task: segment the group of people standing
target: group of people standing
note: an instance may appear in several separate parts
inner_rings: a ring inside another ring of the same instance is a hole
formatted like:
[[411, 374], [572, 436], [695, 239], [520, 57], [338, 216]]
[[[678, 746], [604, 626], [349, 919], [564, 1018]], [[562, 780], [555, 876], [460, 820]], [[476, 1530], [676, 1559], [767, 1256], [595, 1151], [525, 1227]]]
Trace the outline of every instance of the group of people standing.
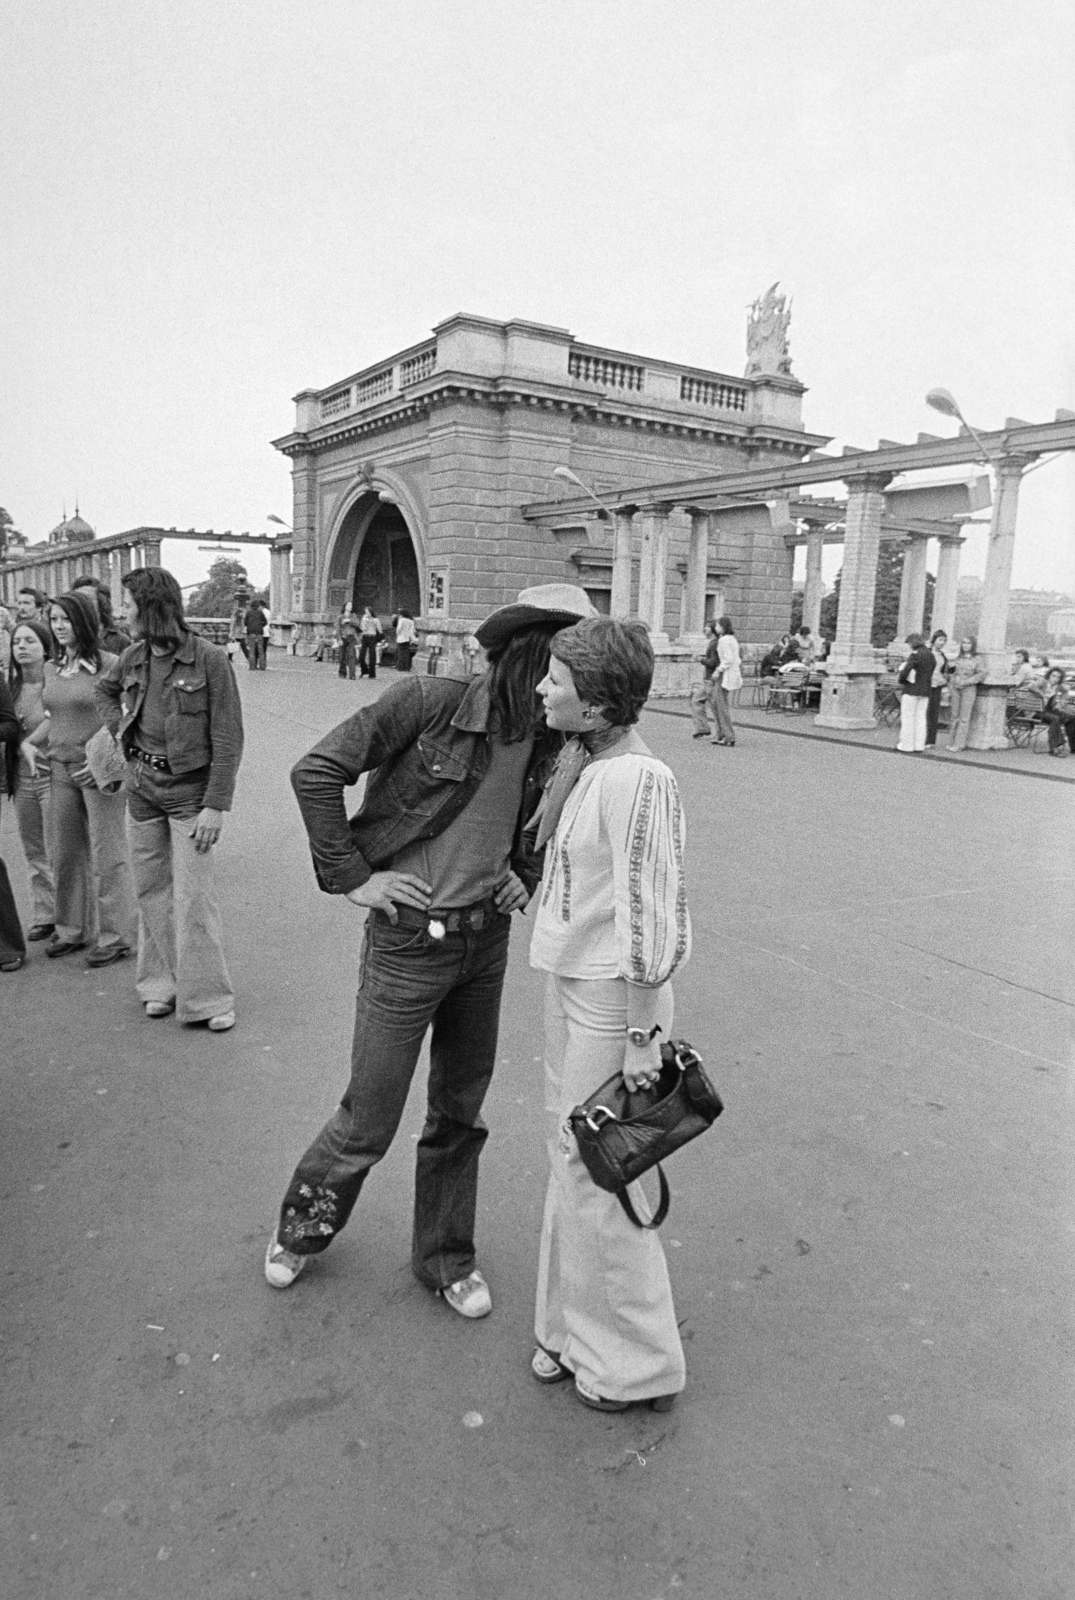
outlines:
[[204, 1022], [217, 1033], [235, 1025], [234, 995], [225, 964], [210, 854], [231, 804], [242, 747], [242, 720], [238, 692], [227, 653], [191, 632], [184, 619], [181, 591], [172, 574], [149, 566], [123, 576], [126, 632], [115, 628], [105, 593], [92, 584], [29, 604], [13, 630], [10, 667], [0, 683], [0, 738], [5, 750], [5, 792], [11, 798], [30, 873], [34, 920], [24, 937], [4, 869], [0, 878], [0, 971], [15, 972], [25, 963], [27, 944], [42, 941], [50, 959], [85, 951], [85, 965], [103, 968], [137, 951], [136, 989], [149, 1018], [177, 1014], [180, 1022]]
[[[479, 1155], [488, 1134], [480, 1114], [494, 1065], [512, 914], [537, 899], [530, 963], [545, 975], [546, 1126], [550, 1165], [539, 1259], [532, 1376], [544, 1385], [570, 1380], [584, 1405], [610, 1412], [641, 1402], [665, 1409], [685, 1383], [685, 1367], [665, 1259], [656, 1234], [630, 1223], [617, 1198], [593, 1185], [566, 1121], [571, 1108], [619, 1069], [631, 1090], [655, 1083], [672, 1021], [671, 977], [691, 952], [683, 866], [684, 824], [675, 778], [647, 748], [635, 727], [652, 681], [653, 653], [644, 625], [596, 616], [582, 589], [552, 583], [527, 590], [475, 630], [489, 663], [480, 677], [403, 677], [321, 740], [291, 772], [320, 888], [367, 909], [349, 1080], [338, 1108], [306, 1150], [288, 1182], [265, 1256], [264, 1274], [274, 1289], [287, 1290], [344, 1228], [371, 1168], [384, 1157], [396, 1134], [424, 1037], [431, 1031], [427, 1116], [417, 1148], [412, 1270], [464, 1319], [487, 1316], [493, 1293], [477, 1262], [475, 1223]], [[369, 773], [362, 807], [348, 820], [343, 794]], [[639, 1216], [649, 1217], [642, 1194], [631, 1191]]]

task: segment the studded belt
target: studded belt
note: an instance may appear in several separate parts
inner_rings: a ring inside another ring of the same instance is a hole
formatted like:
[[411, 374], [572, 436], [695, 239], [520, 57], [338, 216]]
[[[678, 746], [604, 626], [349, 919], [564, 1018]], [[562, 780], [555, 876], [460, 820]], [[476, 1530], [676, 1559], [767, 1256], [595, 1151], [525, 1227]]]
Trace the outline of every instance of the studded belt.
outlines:
[[149, 753], [137, 747], [132, 746], [128, 753], [130, 758], [150, 767], [154, 771], [170, 775], [172, 770], [166, 758]]
[[432, 939], [440, 939], [451, 933], [478, 931], [499, 914], [493, 895], [469, 907], [443, 910], [422, 911], [405, 905], [397, 905], [398, 925], [414, 928], [425, 928]]

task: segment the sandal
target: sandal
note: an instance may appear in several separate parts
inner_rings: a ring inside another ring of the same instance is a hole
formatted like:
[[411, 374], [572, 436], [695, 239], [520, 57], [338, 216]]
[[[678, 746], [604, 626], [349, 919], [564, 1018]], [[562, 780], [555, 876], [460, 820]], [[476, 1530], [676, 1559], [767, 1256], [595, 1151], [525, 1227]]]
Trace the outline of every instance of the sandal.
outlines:
[[636, 1405], [644, 1405], [656, 1412], [664, 1413], [672, 1410], [676, 1398], [674, 1394], [655, 1396], [648, 1400], [633, 1402], [606, 1399], [589, 1390], [584, 1390], [576, 1377], [575, 1390], [577, 1398], [590, 1409], [607, 1413], [617, 1413], [625, 1411]]
[[531, 1363], [532, 1376], [540, 1383], [549, 1385], [558, 1383], [572, 1376], [571, 1370], [564, 1365], [556, 1356], [539, 1346], [534, 1351]]

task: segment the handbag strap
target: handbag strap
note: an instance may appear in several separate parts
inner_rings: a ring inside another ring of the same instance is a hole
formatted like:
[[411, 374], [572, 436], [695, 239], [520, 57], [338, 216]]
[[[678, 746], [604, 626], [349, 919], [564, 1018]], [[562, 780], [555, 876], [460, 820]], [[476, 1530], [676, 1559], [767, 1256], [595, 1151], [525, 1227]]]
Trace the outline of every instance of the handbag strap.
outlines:
[[651, 1221], [647, 1223], [641, 1221], [634, 1208], [626, 1185], [621, 1185], [616, 1192], [622, 1206], [630, 1220], [640, 1229], [656, 1229], [662, 1224], [668, 1213], [670, 1205], [670, 1191], [661, 1165], [657, 1163], [655, 1168], [659, 1178], [660, 1194], [658, 1208]]

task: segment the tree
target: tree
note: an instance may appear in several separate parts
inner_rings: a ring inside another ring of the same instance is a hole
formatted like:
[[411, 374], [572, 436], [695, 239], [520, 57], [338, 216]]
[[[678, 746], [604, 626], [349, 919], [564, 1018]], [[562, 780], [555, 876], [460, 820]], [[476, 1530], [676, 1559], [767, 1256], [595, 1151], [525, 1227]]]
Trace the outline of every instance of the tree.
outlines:
[[0, 561], [4, 560], [15, 546], [25, 548], [28, 542], [27, 537], [15, 528], [13, 519], [4, 507], [0, 507]]
[[[871, 644], [884, 647], [896, 640], [898, 628], [899, 601], [902, 577], [904, 553], [902, 546], [884, 542], [879, 551], [871, 639]], [[842, 572], [837, 573], [832, 592], [824, 597], [821, 608], [821, 631], [831, 637], [835, 637]], [[932, 615], [935, 580], [932, 574], [926, 573], [926, 596], [922, 626], [924, 631], [928, 631]]]
[[251, 595], [251, 585], [245, 566], [235, 558], [219, 557], [211, 563], [207, 580], [191, 592], [186, 605], [187, 613], [195, 617], [218, 618], [230, 617], [238, 600], [246, 602]]

